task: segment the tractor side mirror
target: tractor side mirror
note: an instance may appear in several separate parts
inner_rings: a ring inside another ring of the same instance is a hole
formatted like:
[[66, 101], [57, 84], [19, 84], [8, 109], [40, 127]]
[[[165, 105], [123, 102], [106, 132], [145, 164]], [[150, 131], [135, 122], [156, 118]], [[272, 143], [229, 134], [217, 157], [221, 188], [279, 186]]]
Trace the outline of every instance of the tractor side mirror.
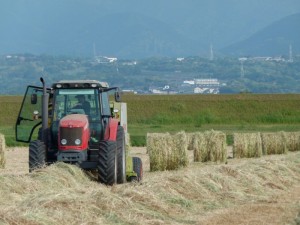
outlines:
[[31, 97], [31, 104], [34, 104], [32, 105], [37, 104], [37, 94], [32, 94]]
[[121, 95], [119, 91], [116, 91], [115, 94], [115, 101], [117, 102], [121, 102]]

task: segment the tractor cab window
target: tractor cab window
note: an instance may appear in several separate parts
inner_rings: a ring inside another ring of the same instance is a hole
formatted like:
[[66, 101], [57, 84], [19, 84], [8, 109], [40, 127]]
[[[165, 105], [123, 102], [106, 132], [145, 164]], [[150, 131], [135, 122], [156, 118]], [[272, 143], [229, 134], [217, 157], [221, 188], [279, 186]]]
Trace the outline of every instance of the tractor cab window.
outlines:
[[54, 108], [53, 117], [54, 121], [58, 121], [63, 117], [69, 114], [85, 114], [89, 116], [89, 120], [99, 120], [100, 118], [99, 102], [98, 97], [97, 90], [93, 89], [57, 89], [55, 95], [54, 94], [55, 100], [54, 99], [55, 104]]
[[57, 143], [57, 138], [59, 122], [64, 116], [71, 114], [84, 114], [88, 116], [90, 129], [91, 133], [91, 140], [90, 138], [91, 143], [98, 144], [102, 130], [101, 119], [101, 110], [99, 106], [99, 94], [97, 89], [57, 89], [54, 91], [53, 110], [53, 122], [51, 126], [52, 133], [54, 142]]

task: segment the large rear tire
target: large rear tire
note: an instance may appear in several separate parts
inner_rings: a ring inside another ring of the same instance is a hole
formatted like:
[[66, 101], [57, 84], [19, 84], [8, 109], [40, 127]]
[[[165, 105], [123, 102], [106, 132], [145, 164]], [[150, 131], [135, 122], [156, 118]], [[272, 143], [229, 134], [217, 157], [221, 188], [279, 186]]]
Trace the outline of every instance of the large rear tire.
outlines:
[[46, 148], [45, 143], [39, 140], [35, 140], [35, 141], [30, 142], [29, 147], [29, 172], [31, 172], [36, 169], [40, 168], [44, 166], [46, 162]]
[[117, 183], [120, 184], [125, 183], [126, 181], [126, 161], [125, 136], [124, 129], [122, 126], [118, 126], [117, 135]]
[[98, 181], [101, 183], [108, 185], [112, 185], [116, 184], [117, 180], [117, 156], [116, 158], [117, 145], [115, 141], [100, 141], [99, 147], [98, 162], [97, 168], [98, 170]]

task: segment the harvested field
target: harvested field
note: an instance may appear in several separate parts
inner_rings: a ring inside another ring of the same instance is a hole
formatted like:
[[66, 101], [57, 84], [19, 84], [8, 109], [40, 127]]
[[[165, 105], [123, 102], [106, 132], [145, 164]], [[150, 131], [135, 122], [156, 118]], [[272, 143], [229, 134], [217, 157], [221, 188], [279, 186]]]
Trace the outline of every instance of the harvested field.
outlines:
[[299, 221], [300, 203], [300, 152], [292, 152], [282, 155], [271, 155], [248, 159], [229, 159], [226, 164], [206, 163], [190, 163], [188, 167], [174, 171], [150, 172], [149, 157], [145, 148], [132, 148], [131, 154], [141, 157], [145, 165], [145, 176], [142, 183], [130, 183], [108, 187], [94, 182], [77, 167], [59, 163], [28, 175], [28, 152], [26, 148], [10, 148], [6, 151], [7, 167], [0, 170], [0, 224], [141, 224], [205, 224], [209, 225], [218, 224], [230, 225], [241, 224], [270, 224], [274, 225], [295, 224]]

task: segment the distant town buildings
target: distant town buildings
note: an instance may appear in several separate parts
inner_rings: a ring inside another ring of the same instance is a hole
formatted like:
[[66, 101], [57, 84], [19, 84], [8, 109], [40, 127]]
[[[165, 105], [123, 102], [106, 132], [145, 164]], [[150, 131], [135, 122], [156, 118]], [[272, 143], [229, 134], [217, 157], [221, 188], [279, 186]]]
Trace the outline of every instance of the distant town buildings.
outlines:
[[287, 61], [286, 59], [281, 56], [272, 57], [268, 56], [258, 56], [256, 57], [243, 57], [238, 59], [241, 61], [274, 61], [279, 62], [279, 61], [283, 62]]
[[195, 79], [193, 80], [186, 80], [181, 83], [178, 88], [173, 88], [168, 85], [166, 85], [163, 87], [153, 87], [149, 89], [150, 93], [155, 94], [175, 94], [179, 93], [184, 94], [193, 94], [191, 93], [198, 94], [219, 94], [220, 92], [220, 87], [226, 85], [224, 82], [222, 85], [218, 79]]
[[96, 63], [112, 63], [117, 61], [118, 59], [114, 57], [100, 56], [95, 56], [94, 59]]
[[219, 94], [220, 92], [219, 87], [220, 89], [220, 83], [218, 79], [195, 79], [194, 82], [195, 82], [194, 87], [194, 93], [201, 94]]

